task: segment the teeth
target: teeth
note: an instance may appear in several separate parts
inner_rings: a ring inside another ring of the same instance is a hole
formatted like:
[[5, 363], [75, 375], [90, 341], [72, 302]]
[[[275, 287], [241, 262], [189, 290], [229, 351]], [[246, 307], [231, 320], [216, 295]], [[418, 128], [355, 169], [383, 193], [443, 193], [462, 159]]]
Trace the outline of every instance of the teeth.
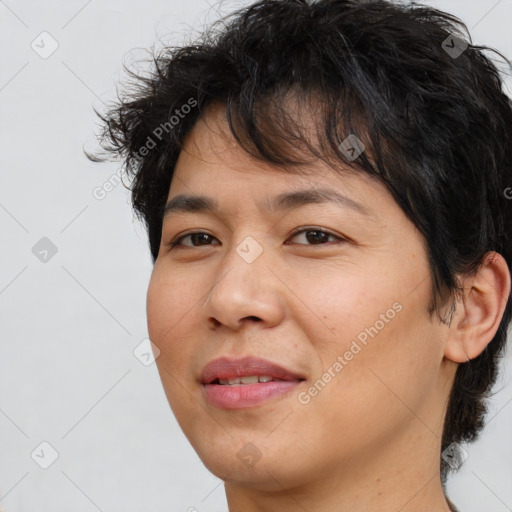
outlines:
[[[251, 384], [258, 383], [258, 376], [243, 376], [245, 377], [241, 377], [240, 380], [242, 384]], [[233, 383], [229, 381], [227, 381], [230, 383]]]
[[219, 379], [219, 383], [222, 385], [231, 385], [250, 384], [254, 384], [260, 382], [262, 383], [267, 382], [274, 380], [281, 380], [279, 379], [274, 379], [270, 376], [264, 375], [258, 376], [245, 376], [240, 378], [226, 379]]

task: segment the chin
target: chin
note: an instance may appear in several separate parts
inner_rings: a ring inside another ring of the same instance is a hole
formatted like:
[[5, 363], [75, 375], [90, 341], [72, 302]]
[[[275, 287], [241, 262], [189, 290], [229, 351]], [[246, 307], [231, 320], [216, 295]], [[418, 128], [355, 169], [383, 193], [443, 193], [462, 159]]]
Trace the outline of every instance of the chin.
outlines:
[[[230, 437], [225, 431], [223, 436], [214, 440], [202, 436], [200, 441], [192, 440], [191, 444], [206, 468], [217, 477], [228, 483], [244, 486], [268, 492], [282, 491], [283, 487], [289, 488], [306, 483], [309, 479], [305, 476], [306, 468], [298, 466], [290, 456], [289, 449], [284, 446], [280, 440], [276, 445], [276, 440], [265, 440], [266, 435], [262, 435], [260, 441], [254, 434], [251, 441], [236, 436]], [[298, 460], [304, 461], [302, 457]]]

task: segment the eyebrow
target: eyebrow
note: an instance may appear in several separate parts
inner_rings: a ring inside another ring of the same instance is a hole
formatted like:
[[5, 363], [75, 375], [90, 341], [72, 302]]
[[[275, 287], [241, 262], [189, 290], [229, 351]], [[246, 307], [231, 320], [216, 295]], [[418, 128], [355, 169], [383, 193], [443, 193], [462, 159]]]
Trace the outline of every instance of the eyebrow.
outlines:
[[[323, 188], [317, 188], [283, 193], [276, 196], [269, 201], [267, 200], [265, 204], [267, 211], [273, 212], [296, 209], [307, 204], [333, 203], [338, 206], [351, 209], [365, 216], [371, 217], [375, 217], [373, 213], [359, 203], [345, 195], [331, 189]], [[209, 212], [219, 214], [219, 207], [216, 199], [207, 196], [197, 195], [190, 195], [180, 194], [169, 200], [164, 209], [163, 218], [165, 219], [175, 213], [205, 213]]]

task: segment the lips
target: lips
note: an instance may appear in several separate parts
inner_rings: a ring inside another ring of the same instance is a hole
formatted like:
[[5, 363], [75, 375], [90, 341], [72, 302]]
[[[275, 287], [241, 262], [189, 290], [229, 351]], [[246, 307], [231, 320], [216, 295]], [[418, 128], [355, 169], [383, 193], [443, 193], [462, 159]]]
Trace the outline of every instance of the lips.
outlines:
[[305, 380], [305, 377], [293, 371], [287, 369], [273, 362], [260, 358], [252, 356], [247, 356], [240, 358], [221, 357], [211, 361], [202, 370], [199, 380], [203, 385], [210, 384], [220, 379], [232, 379], [250, 376], [269, 376], [276, 380], [289, 381], [300, 381]]

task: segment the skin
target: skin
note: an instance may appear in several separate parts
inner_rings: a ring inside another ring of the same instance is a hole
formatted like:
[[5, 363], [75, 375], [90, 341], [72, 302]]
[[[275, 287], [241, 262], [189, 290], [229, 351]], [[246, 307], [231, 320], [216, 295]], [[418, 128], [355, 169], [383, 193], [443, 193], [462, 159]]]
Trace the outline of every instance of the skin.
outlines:
[[[308, 166], [308, 176], [288, 173], [274, 165], [257, 161], [241, 149], [229, 133], [220, 107], [211, 107], [187, 137], [168, 194], [169, 200], [179, 194], [204, 194], [218, 199], [221, 213], [179, 213], [164, 219], [161, 245], [146, 295], [149, 338], [161, 351], [156, 361], [168, 401], [181, 428], [208, 470], [223, 480], [230, 512], [352, 511], [413, 512], [448, 511], [439, 472], [442, 425], [457, 365], [479, 354], [497, 331], [510, 289], [510, 275], [502, 256], [490, 252], [480, 272], [464, 281], [465, 293], [449, 326], [428, 315], [431, 281], [422, 235], [406, 217], [383, 185], [362, 174], [337, 173], [320, 160]], [[295, 391], [251, 408], [228, 410], [216, 408], [205, 400], [198, 378], [204, 365], [218, 356], [241, 356], [250, 354], [266, 358], [307, 377]], [[330, 203], [309, 205], [287, 212], [268, 212], [263, 203], [279, 193], [322, 186], [335, 189], [361, 204], [369, 215]], [[345, 353], [360, 333], [371, 326], [397, 302], [402, 308], [344, 366], [306, 405], [298, 399]], [[264, 250], [252, 263], [247, 263], [235, 250], [250, 235]], [[237, 454], [248, 443], [253, 443], [261, 457], [251, 468]], [[306, 231], [291, 235], [296, 228], [322, 229], [335, 235], [315, 241]], [[169, 247], [169, 242], [196, 230], [212, 236], [182, 238], [183, 247]]]

